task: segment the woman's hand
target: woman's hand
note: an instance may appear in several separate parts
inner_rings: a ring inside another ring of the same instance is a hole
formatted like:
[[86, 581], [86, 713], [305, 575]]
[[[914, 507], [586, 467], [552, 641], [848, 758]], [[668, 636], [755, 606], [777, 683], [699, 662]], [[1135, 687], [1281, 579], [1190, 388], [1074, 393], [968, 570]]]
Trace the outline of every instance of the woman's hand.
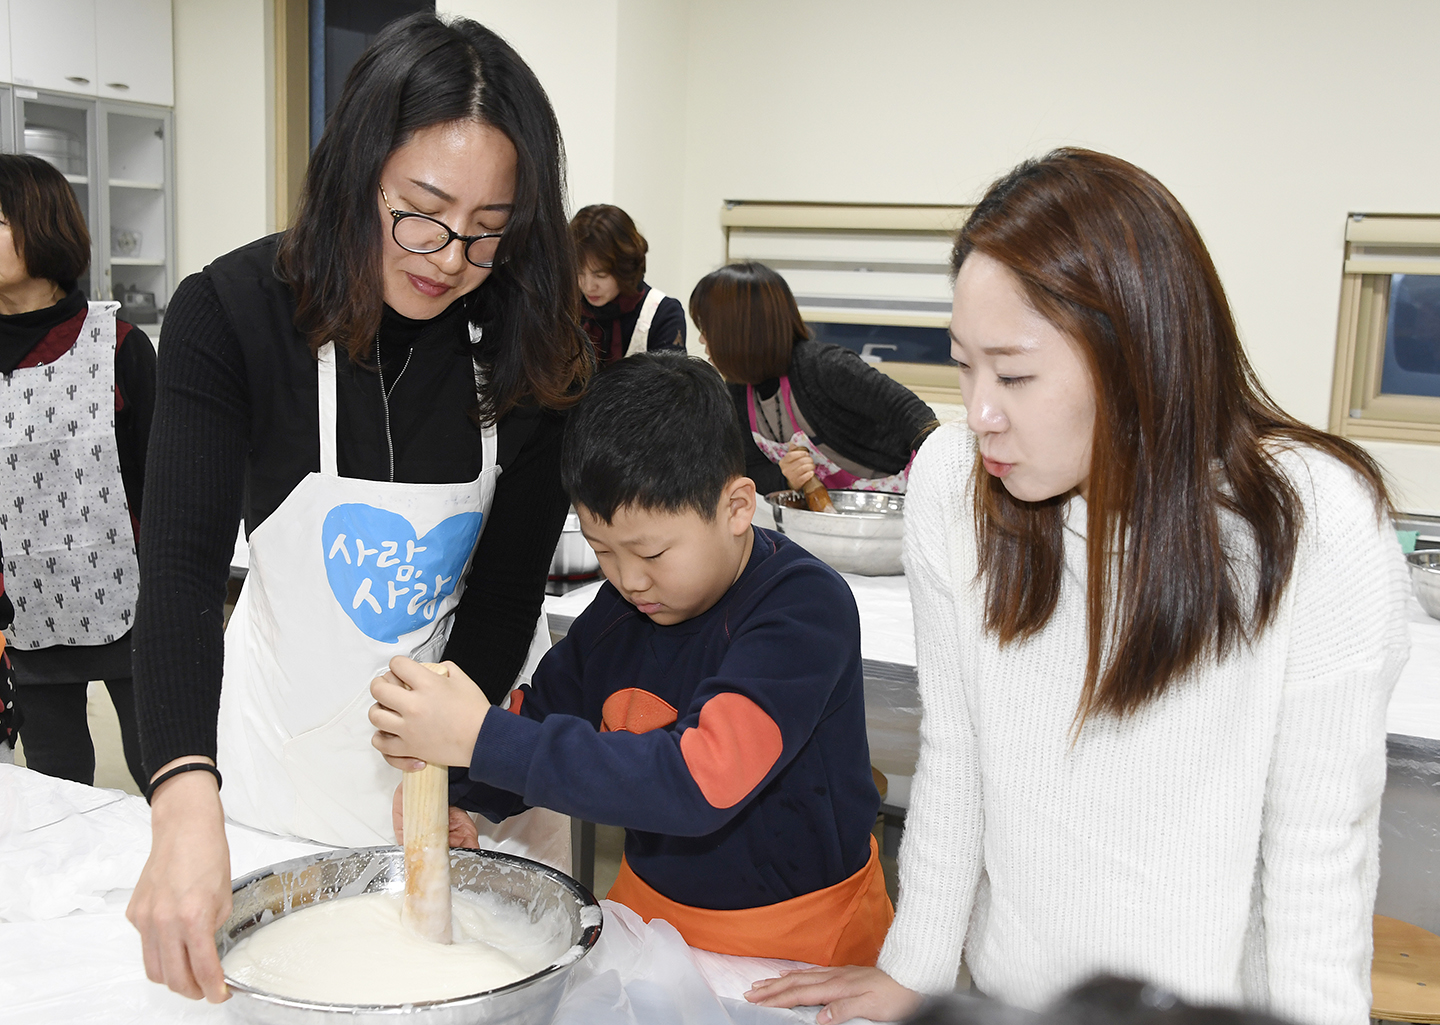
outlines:
[[824, 1005], [816, 1019], [817, 1025], [828, 1025], [858, 1017], [879, 1021], [895, 1021], [913, 1014], [921, 1005], [923, 997], [897, 983], [883, 971], [875, 967], [844, 966], [797, 970], [755, 983], [745, 996], [748, 1001], [764, 1006], [785, 1007]]
[[[194, 1000], [203, 996], [215, 1004], [229, 997], [213, 936], [232, 909], [230, 859], [224, 829], [224, 818], [215, 777], [205, 772], [185, 772], [165, 782], [151, 797], [152, 848], [125, 914], [140, 933], [147, 978]], [[190, 756], [167, 763], [155, 775], [186, 762], [204, 760]]]
[[[449, 806], [448, 846], [473, 848], [478, 847], [478, 830], [475, 823], [467, 812], [456, 806]], [[403, 824], [403, 781], [395, 790], [392, 808], [392, 823], [397, 845], [404, 845]]]
[[402, 655], [391, 659], [386, 675], [373, 679], [370, 690], [377, 703], [370, 709], [369, 720], [378, 730], [371, 742], [391, 764], [405, 771], [415, 771], [426, 763], [469, 766], [483, 721], [491, 706], [481, 689], [453, 663], [444, 663], [450, 675], [443, 676]]
[[786, 455], [782, 457], [778, 464], [779, 468], [792, 489], [799, 490], [815, 473], [815, 464], [808, 451], [800, 445], [792, 443]]

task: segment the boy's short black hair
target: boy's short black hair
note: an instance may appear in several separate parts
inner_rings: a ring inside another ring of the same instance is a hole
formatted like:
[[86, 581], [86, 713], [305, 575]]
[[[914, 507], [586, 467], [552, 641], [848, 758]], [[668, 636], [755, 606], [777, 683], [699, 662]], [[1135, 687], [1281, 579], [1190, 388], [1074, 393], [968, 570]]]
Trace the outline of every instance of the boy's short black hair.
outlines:
[[626, 507], [675, 513], [692, 510], [712, 520], [724, 486], [745, 472], [743, 436], [732, 397], [718, 372], [705, 360], [676, 353], [645, 353], [621, 359], [591, 381], [588, 392], [572, 410], [565, 431], [561, 473], [562, 482], [571, 500], [609, 524], [617, 510]]

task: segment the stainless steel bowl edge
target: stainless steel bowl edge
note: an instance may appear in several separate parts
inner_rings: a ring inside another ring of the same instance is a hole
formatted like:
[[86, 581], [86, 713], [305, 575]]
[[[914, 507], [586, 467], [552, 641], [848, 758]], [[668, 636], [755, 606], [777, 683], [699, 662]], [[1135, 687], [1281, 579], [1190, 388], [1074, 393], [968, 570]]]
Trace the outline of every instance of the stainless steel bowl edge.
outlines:
[[[572, 918], [572, 946], [565, 956], [535, 974], [505, 987], [445, 1000], [396, 1005], [340, 1005], [286, 998], [257, 990], [227, 978], [232, 998], [227, 1004], [233, 1017], [260, 1025], [308, 1025], [343, 1022], [349, 1025], [392, 1025], [399, 1015], [431, 1025], [543, 1025], [552, 1019], [572, 969], [598, 941], [604, 920], [592, 893], [572, 878], [538, 862], [500, 852], [452, 848], [452, 886], [474, 892], [499, 892], [525, 903], [533, 916], [562, 906]], [[403, 890], [403, 849], [395, 845], [324, 852], [273, 865], [232, 882], [233, 911], [216, 935], [217, 948], [222, 959], [245, 934], [281, 915], [325, 900], [377, 891]]]
[[902, 573], [904, 495], [895, 493], [838, 489], [829, 491], [838, 513], [815, 513], [806, 508], [803, 497], [796, 490], [773, 492], [764, 496], [779, 530], [836, 570], [864, 575], [897, 575]]
[[1410, 569], [1410, 574], [1417, 598], [1424, 609], [1430, 617], [1440, 620], [1440, 550], [1432, 550], [1413, 551], [1406, 556]]
[[598, 558], [582, 533], [577, 512], [572, 508], [568, 514], [556, 547], [548, 573], [551, 579], [571, 579], [597, 574], [599, 570]]

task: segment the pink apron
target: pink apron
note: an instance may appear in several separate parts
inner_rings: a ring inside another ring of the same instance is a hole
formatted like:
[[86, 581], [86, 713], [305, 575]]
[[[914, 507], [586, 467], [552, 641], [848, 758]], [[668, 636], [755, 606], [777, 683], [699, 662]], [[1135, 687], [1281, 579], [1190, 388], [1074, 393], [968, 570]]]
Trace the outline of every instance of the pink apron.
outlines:
[[[814, 463], [816, 476], [827, 489], [843, 489], [905, 493], [910, 465], [890, 476], [875, 478], [861, 478], [844, 469], [820, 451], [804, 431], [796, 427], [788, 442], [775, 441], [765, 437], [759, 430], [754, 386], [747, 386], [747, 396], [749, 427], [756, 445], [765, 456], [778, 465], [793, 444], [801, 446], [808, 452]], [[789, 380], [786, 376], [780, 378], [780, 394], [784, 415], [793, 427], [799, 423], [793, 407]]]

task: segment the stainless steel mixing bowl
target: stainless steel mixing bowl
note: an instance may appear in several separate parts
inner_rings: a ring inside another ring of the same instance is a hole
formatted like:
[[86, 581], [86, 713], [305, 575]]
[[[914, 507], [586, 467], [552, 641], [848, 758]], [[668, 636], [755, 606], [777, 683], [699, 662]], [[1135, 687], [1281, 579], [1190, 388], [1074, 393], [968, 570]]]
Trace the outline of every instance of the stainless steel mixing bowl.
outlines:
[[548, 575], [551, 580], [572, 580], [598, 575], [599, 571], [598, 557], [582, 533], [578, 515], [572, 507], [568, 514], [554, 553]]
[[1424, 550], [1413, 552], [1407, 555], [1411, 576], [1419, 602], [1431, 618], [1440, 619], [1440, 550]]
[[837, 513], [817, 513], [809, 510], [799, 491], [770, 492], [766, 497], [778, 529], [820, 559], [840, 571], [872, 576], [902, 574], [903, 524], [904, 496], [885, 492], [846, 490], [829, 491]]
[[[593, 947], [601, 932], [602, 911], [591, 893], [581, 884], [552, 868], [524, 858], [492, 851], [451, 849], [451, 885], [468, 892], [500, 894], [526, 910], [533, 922], [558, 910], [571, 920], [571, 948], [558, 961], [537, 973], [505, 987], [445, 1000], [396, 1005], [341, 1005], [286, 998], [260, 991], [228, 978], [231, 1014], [244, 1021], [277, 1025], [344, 1022], [348, 1025], [393, 1025], [399, 1016], [430, 1025], [540, 1025], [551, 1021], [571, 970]], [[337, 850], [283, 862], [233, 882], [233, 912], [215, 936], [222, 958], [249, 932], [291, 912], [323, 901], [377, 891], [404, 892], [404, 851], [398, 846]]]

